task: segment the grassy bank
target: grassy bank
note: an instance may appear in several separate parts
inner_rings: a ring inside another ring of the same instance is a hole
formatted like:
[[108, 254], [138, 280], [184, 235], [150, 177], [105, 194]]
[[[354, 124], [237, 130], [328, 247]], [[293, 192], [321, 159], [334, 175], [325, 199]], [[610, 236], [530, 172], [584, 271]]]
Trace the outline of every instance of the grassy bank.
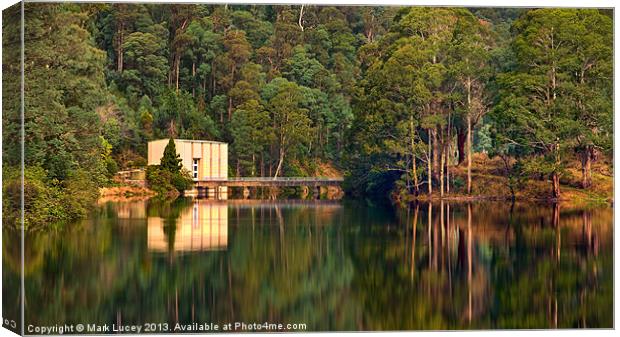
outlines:
[[[490, 158], [484, 154], [475, 154], [472, 158], [472, 193], [468, 195], [466, 191], [467, 172], [466, 163], [450, 168], [450, 192], [445, 194], [443, 199], [448, 200], [511, 200], [511, 194], [509, 182], [503, 161], [499, 158]], [[568, 166], [561, 178], [561, 197], [558, 201], [577, 205], [595, 203], [608, 203], [613, 202], [613, 171], [609, 164], [602, 161], [592, 164], [592, 186], [586, 190], [580, 187], [581, 172], [579, 162], [575, 161]], [[546, 178], [540, 179], [523, 179], [522, 183], [515, 187], [515, 199], [524, 201], [531, 200], [548, 201], [552, 200], [551, 182]], [[410, 195], [405, 199], [428, 200], [428, 195], [422, 194], [417, 197]], [[437, 188], [433, 193], [433, 199], [439, 198], [439, 192]]]

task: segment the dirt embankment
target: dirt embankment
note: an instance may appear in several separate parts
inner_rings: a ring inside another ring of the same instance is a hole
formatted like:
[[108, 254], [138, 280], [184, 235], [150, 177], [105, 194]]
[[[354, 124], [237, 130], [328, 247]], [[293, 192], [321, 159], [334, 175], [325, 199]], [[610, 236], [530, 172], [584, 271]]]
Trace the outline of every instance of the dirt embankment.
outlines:
[[110, 201], [134, 201], [145, 200], [150, 198], [156, 195], [157, 193], [145, 187], [136, 186], [128, 185], [121, 185], [123, 186], [105, 187], [100, 189], [100, 196], [98, 200], [99, 203], [104, 203]]
[[[335, 178], [342, 178], [343, 176], [342, 172], [336, 168], [333, 164], [328, 162], [319, 164], [315, 175], [320, 177]], [[324, 189], [326, 198], [332, 200], [336, 199], [340, 199], [344, 197], [344, 192], [341, 186], [328, 186], [322, 188], [322, 194]]]
[[[450, 166], [450, 193], [443, 198], [449, 200], [503, 200], [510, 199], [511, 195], [504, 163], [500, 158], [490, 158], [485, 154], [476, 153], [472, 157], [472, 192], [470, 196], [466, 194], [467, 167], [465, 162], [458, 166]], [[561, 197], [559, 201], [571, 203], [613, 202], [613, 173], [610, 165], [602, 160], [592, 164], [592, 186], [586, 190], [580, 187], [581, 172], [580, 163], [576, 160], [571, 162], [561, 176]], [[551, 183], [545, 176], [538, 179], [532, 178], [524, 180], [520, 185], [515, 186], [515, 196], [517, 200], [552, 200]], [[438, 190], [433, 190], [434, 198], [439, 196]], [[429, 199], [424, 193], [417, 199]]]

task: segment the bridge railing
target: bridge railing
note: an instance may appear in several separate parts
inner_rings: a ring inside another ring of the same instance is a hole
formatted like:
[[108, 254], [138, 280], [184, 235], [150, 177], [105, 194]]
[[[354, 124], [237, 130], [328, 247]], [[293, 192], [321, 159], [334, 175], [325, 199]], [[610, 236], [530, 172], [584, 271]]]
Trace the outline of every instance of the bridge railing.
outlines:
[[341, 178], [325, 177], [276, 177], [278, 178], [270, 177], [240, 177], [218, 178], [208, 178], [200, 180], [202, 181], [219, 181], [226, 182], [224, 181], [233, 182], [260, 182], [262, 181], [267, 182], [271, 181], [286, 182], [301, 182], [299, 181], [308, 182], [341, 182], [345, 179]]

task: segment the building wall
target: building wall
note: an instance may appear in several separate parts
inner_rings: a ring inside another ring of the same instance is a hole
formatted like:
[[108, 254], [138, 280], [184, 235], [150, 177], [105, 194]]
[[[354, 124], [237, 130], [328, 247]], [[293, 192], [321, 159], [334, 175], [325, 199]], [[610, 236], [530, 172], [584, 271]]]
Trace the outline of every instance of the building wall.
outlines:
[[[176, 139], [175, 144], [176, 150], [182, 160], [183, 167], [192, 173], [193, 159], [199, 159], [198, 178], [200, 180], [213, 178], [224, 179], [228, 178], [228, 144], [224, 143], [203, 141], [181, 140]], [[148, 142], [148, 165], [158, 165], [169, 140], [164, 139]]]
[[168, 142], [165, 138], [160, 140], [156, 140], [148, 142], [148, 156], [147, 165], [159, 165], [165, 148]]

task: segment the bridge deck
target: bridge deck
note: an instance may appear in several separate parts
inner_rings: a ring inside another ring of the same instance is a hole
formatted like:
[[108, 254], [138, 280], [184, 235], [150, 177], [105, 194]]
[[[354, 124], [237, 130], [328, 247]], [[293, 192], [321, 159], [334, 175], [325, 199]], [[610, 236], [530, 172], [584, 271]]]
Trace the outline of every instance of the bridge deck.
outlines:
[[235, 187], [260, 187], [279, 186], [283, 187], [292, 186], [307, 186], [311, 187], [322, 186], [338, 186], [343, 182], [343, 178], [304, 177], [280, 177], [276, 178], [270, 177], [233, 177], [226, 179], [213, 179], [195, 180], [194, 182], [197, 187], [216, 187], [220, 186]]

